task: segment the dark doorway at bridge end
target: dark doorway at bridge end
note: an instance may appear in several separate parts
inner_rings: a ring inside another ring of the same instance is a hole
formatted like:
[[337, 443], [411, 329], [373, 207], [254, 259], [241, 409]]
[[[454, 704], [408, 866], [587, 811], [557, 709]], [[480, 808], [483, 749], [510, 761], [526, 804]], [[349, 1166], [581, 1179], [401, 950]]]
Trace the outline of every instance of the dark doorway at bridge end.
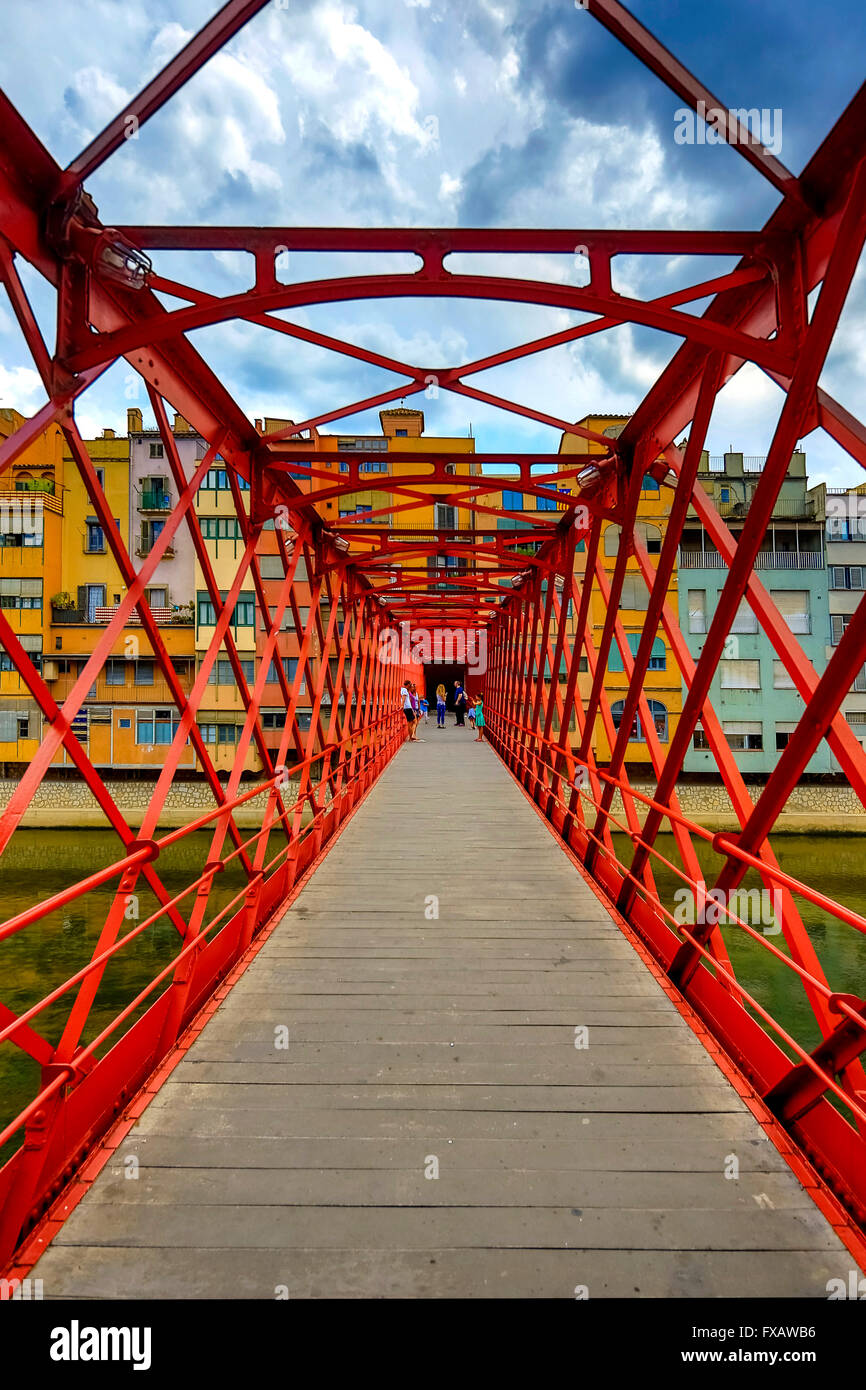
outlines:
[[454, 683], [459, 680], [465, 686], [466, 682], [465, 671], [465, 663], [453, 663], [438, 662], [424, 664], [425, 693], [431, 709], [435, 711], [436, 701], [436, 689], [440, 683], [445, 685], [447, 696], [447, 708], [452, 711], [454, 707]]

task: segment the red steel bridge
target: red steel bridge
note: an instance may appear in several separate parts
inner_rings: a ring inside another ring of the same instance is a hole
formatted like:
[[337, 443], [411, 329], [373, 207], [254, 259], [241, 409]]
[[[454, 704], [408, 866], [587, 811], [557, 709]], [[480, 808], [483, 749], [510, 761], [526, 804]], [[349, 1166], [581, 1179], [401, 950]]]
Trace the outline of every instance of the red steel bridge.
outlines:
[[[421, 841], [387, 830], [391, 796], [398, 818], [448, 746], [409, 752], [398, 689], [411, 667], [379, 660], [382, 631], [407, 622], [412, 629], [486, 632], [489, 658], [484, 684], [488, 747], [478, 750], [478, 782], [463, 785], [476, 824], [498, 811], [505, 850], [480, 865], [493, 897], [502, 860], [522, 853], [507, 831], [532, 807], [533, 854], [552, 845], [612, 962], [592, 977], [595, 1007], [615, 1011], [619, 971], [632, 969], [689, 1032], [668, 1070], [704, 1065], [783, 1162], [850, 1262], [863, 1264], [866, 1217], [866, 989], [862, 978], [829, 978], [800, 913], [809, 904], [855, 941], [866, 919], [781, 870], [769, 837], [817, 745], [825, 738], [854, 791], [866, 805], [866, 755], [838, 710], [866, 655], [866, 607], [861, 601], [822, 675], [810, 663], [753, 567], [794, 448], [818, 428], [866, 467], [866, 429], [818, 384], [866, 236], [866, 88], [859, 93], [799, 176], [732, 120], [727, 141], [778, 192], [778, 207], [764, 227], [731, 231], [108, 226], [85, 188], [122, 144], [131, 120], [144, 124], [262, 8], [265, 0], [231, 0], [69, 166], [62, 169], [5, 97], [0, 105], [0, 276], [45, 388], [46, 404], [0, 447], [2, 471], [51, 423], [59, 422], [127, 590], [61, 706], [0, 608], [0, 641], [44, 716], [44, 740], [0, 817], [0, 854], [6, 850], [60, 748], [86, 784], [118, 841], [115, 861], [45, 900], [38, 889], [0, 929], [0, 961], [19, 932], [37, 935], [52, 915], [106, 888], [111, 902], [89, 959], [64, 982], [18, 1009], [0, 1001], [0, 1041], [39, 1069], [33, 1095], [0, 1133], [0, 1266], [24, 1275], [99, 1192], [102, 1173], [196, 1038], [206, 1040], [254, 957], [331, 885], [335, 912], [349, 911], [328, 868], [341, 844], [376, 931]], [[292, 443], [314, 427], [425, 392], [432, 375], [439, 388], [597, 443], [592, 457], [482, 453], [480, 472], [455, 479], [456, 454], [402, 456], [418, 470], [359, 478], [360, 452], [336, 481]], [[592, 316], [581, 324], [448, 369], [400, 361], [292, 322], [293, 309], [341, 302], [446, 299], [558, 306]], [[194, 330], [239, 319], [398, 375], [397, 386], [268, 435], [255, 428], [192, 343]], [[616, 440], [478, 388], [476, 374], [630, 323], [672, 338], [670, 361]], [[126, 623], [141, 621], [178, 712], [177, 728], [141, 826], [133, 829], [75, 731], [74, 719]], [[178, 498], [150, 555], [135, 561], [123, 543], [75, 419], [79, 398], [121, 358], [145, 383]], [[746, 600], [803, 700], [803, 716], [754, 804], [709, 698], [710, 684], [740, 602]], [[696, 479], [718, 392], [748, 362], [785, 392], [770, 449], [738, 540]], [[143, 593], [178, 529], [187, 528], [216, 614], [212, 643], [185, 694]], [[720, 857], [716, 887], [732, 893], [749, 873], [780, 896], [782, 935], [772, 938], [735, 916], [719, 924], [681, 925], [656, 881], [663, 869], [697, 893], [703, 845]], [[690, 505], [726, 562], [723, 588], [697, 660], [692, 657], [666, 595]], [[230, 590], [221, 595], [194, 507], [195, 492], [218, 453], [226, 468], [244, 545]], [[616, 0], [586, 0], [583, 8], [691, 108], [718, 101]], [[220, 778], [195, 717], [220, 648], [230, 660], [246, 715], [234, 770]], [[737, 833], [711, 833], [682, 811], [677, 792], [683, 760], [699, 721], [741, 827]], [[280, 283], [275, 258], [283, 252], [414, 253], [416, 270]], [[246, 251], [252, 281], [224, 298], [157, 273], [161, 252]], [[591, 268], [586, 286], [449, 269], [449, 256], [571, 254], [579, 247]], [[638, 300], [611, 288], [615, 256], [710, 263], [706, 275], [656, 299]], [[663, 630], [688, 689], [669, 743], [658, 740], [643, 684], [655, 638]], [[117, 1011], [101, 1008], [106, 973], [168, 923], [177, 949]], [[213, 809], [182, 829], [166, 829], [162, 813], [188, 740], [213, 796]], [[277, 749], [259, 716], [266, 669], [286, 623], [298, 639], [297, 677], [279, 676], [288, 717]], [[747, 936], [775, 990], [807, 1006], [803, 1030], [787, 1025], [737, 977], [731, 945]], [[241, 587], [253, 587], [267, 639], [254, 682], [245, 677], [230, 626]], [[474, 531], [419, 536], [399, 515], [433, 500], [474, 509]], [[617, 612], [629, 557], [636, 559], [648, 592], [644, 633], [632, 653]], [[661, 553], [649, 554], [634, 523], [646, 473], [670, 499]], [[181, 890], [161, 877], [161, 856], [202, 830], [210, 848]], [[40, 275], [57, 300], [54, 344], [45, 341], [18, 271], [24, 263]], [[325, 524], [318, 504], [361, 488], [378, 491], [381, 504], [363, 519]], [[559, 509], [497, 531], [503, 487], [561, 504]], [[210, 445], [190, 477], [183, 470], [166, 412], [170, 404]], [[633, 719], [640, 718], [656, 784], [650, 794], [633, 786], [625, 760]], [[275, 531], [284, 577], [275, 584], [262, 578], [258, 538], [279, 511], [289, 526]], [[390, 856], [375, 879], [365, 875], [364, 829], [379, 807]], [[615, 724], [603, 677], [615, 649], [630, 680], [621, 717]], [[349, 1061], [361, 1016], [347, 1013], [341, 1053], [328, 1085], [362, 1083]], [[617, 1060], [617, 1086], [641, 1087], [652, 1044], [642, 1035], [641, 1049]], [[607, 521], [627, 536], [609, 576], [598, 543]], [[146, 888], [156, 904], [144, 920], [128, 921], [129, 895]], [[509, 961], [505, 929], [483, 948], [490, 971]], [[231, 866], [241, 888], [216, 910], [213, 887]], [[265, 771], [253, 784], [240, 777], [247, 748], [256, 747]], [[443, 588], [427, 560], [451, 556], [462, 561]], [[295, 718], [302, 681], [312, 694], [309, 730]], [[639, 1146], [644, 1115], [621, 1114], [620, 1123]], [[606, 601], [604, 630], [593, 636], [592, 594]], [[603, 766], [592, 755], [598, 728], [614, 750]], [[599, 1072], [597, 1112], [630, 1109], [608, 1098]], [[123, 1229], [124, 1211], [102, 1203], [103, 1221]], [[755, 1195], [754, 1222], [781, 1217]], [[412, 1081], [440, 1091], [436, 1068]], [[677, 863], [659, 846], [672, 834]], [[694, 1141], [716, 1135], [711, 1117]], [[298, 798], [284, 796], [290, 767]], [[520, 1065], [501, 1041], [502, 1064]]]

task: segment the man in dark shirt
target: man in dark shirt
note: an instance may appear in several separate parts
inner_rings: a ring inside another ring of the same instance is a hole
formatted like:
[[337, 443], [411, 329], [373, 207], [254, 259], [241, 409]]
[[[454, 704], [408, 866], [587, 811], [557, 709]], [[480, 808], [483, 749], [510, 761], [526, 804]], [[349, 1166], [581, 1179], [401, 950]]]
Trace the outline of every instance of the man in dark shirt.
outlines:
[[455, 698], [456, 726], [461, 727], [465, 727], [465, 715], [467, 706], [466, 695], [459, 681], [455, 683]]

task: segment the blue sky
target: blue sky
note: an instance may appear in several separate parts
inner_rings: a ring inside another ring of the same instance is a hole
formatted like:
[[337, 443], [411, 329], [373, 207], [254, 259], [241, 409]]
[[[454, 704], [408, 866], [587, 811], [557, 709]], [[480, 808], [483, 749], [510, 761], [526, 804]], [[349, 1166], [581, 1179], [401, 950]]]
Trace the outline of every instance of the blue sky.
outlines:
[[[776, 205], [776, 192], [731, 149], [674, 143], [676, 98], [572, 0], [379, 0], [351, 5], [338, 0], [276, 0], [88, 183], [104, 222], [189, 222], [267, 225], [452, 225], [673, 228], [759, 228]], [[726, 106], [766, 107], [781, 112], [781, 161], [798, 173], [862, 82], [866, 11], [860, 0], [837, 0], [831, 5], [733, 0], [721, 7], [674, 0], [635, 0], [631, 8]], [[111, 0], [5, 0], [0, 83], [57, 159], [68, 162], [214, 12], [215, 0], [154, 0], [142, 7]], [[336, 305], [294, 312], [294, 321], [423, 365], [449, 365], [580, 322], [580, 316], [552, 308], [405, 300]], [[667, 335], [627, 326], [472, 379], [478, 386], [563, 418], [634, 409], [679, 344]], [[242, 324], [200, 331], [192, 339], [251, 417], [270, 414], [302, 419], [393, 385], [390, 375]], [[711, 451], [767, 452], [781, 395], [757, 369], [744, 369], [720, 396], [709, 439]], [[480, 449], [556, 449], [557, 433], [443, 393], [424, 405], [429, 433], [465, 435], [471, 424]], [[866, 416], [866, 287], [860, 271], [822, 382], [854, 415]], [[7, 306], [0, 307], [0, 402], [30, 412], [42, 402], [41, 389]], [[247, 287], [249, 267], [242, 255], [157, 256], [156, 269], [218, 294]], [[84, 433], [125, 426], [127, 368], [120, 365], [90, 390], [77, 411]], [[618, 265], [621, 288], [642, 296], [703, 276], [703, 268], [640, 260]], [[859, 480], [857, 467], [817, 432], [805, 440], [811, 476], [838, 484]], [[288, 280], [367, 269], [370, 260], [294, 257]], [[500, 269], [575, 283], [572, 257], [548, 257], [532, 263], [513, 257]], [[51, 335], [53, 297], [32, 274], [26, 281], [47, 335]], [[376, 429], [375, 416], [355, 417], [345, 428]]]

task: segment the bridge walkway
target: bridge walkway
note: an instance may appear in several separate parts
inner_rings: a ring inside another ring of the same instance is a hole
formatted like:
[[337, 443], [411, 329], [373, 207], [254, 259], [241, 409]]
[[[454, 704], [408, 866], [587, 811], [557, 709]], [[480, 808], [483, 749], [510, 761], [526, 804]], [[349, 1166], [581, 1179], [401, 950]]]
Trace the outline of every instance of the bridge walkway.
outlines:
[[[417, 745], [401, 749], [276, 928], [73, 1212], [35, 1268], [47, 1298], [466, 1296], [601, 1296], [825, 1296], [827, 1279], [847, 1276], [853, 1260], [735, 1090], [486, 744], [474, 744], [471, 729], [438, 731], [431, 719]], [[576, 1028], [588, 1028], [588, 1047], [575, 1047]]]

